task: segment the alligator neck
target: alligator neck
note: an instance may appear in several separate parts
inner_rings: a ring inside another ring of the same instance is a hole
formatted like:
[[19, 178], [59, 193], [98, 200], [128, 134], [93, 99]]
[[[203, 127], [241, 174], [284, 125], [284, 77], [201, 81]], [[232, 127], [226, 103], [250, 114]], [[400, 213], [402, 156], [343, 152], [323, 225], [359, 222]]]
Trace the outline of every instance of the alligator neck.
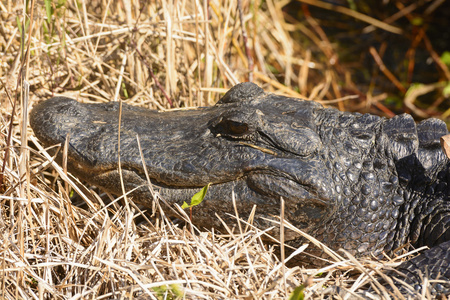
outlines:
[[383, 250], [389, 252], [409, 242], [416, 246], [426, 245], [431, 246], [449, 238], [447, 234], [449, 209], [448, 190], [447, 185], [450, 181], [448, 161], [440, 148], [439, 138], [447, 133], [446, 125], [441, 121], [432, 119], [416, 124], [410, 115], [403, 115], [388, 119], [365, 115], [342, 113], [332, 110], [325, 110], [322, 115], [318, 115], [318, 127], [323, 144], [322, 155], [327, 162], [327, 167], [332, 171], [336, 194], [336, 210], [324, 226], [318, 229], [316, 235], [335, 248], [343, 248], [356, 254], [371, 252], [377, 255]]

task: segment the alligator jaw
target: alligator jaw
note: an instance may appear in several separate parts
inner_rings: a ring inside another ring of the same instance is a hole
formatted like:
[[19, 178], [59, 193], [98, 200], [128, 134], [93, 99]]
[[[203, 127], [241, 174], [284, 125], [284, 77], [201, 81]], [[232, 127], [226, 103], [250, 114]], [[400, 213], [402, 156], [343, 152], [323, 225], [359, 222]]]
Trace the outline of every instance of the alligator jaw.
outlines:
[[[235, 204], [240, 217], [247, 219], [256, 206], [257, 213], [254, 217], [254, 225], [261, 229], [272, 228], [267, 232], [274, 238], [279, 238], [279, 227], [274, 225], [279, 221], [281, 203], [280, 205], [281, 196], [285, 201], [285, 219], [304, 231], [309, 232], [327, 215], [331, 213], [328, 199], [319, 198], [316, 194], [310, 192], [301, 186], [286, 178], [282, 179], [262, 174], [253, 174], [247, 178], [240, 178], [232, 181], [217, 183], [211, 185], [202, 204], [195, 208], [195, 222], [199, 227], [222, 229], [223, 225], [221, 219], [211, 217], [217, 214], [228, 224], [236, 224], [235, 216], [233, 212]], [[150, 189], [147, 180], [133, 171], [122, 169], [122, 176], [126, 191], [133, 191], [130, 195], [136, 202], [146, 207], [152, 207], [155, 193], [165, 201], [161, 202], [172, 206], [176, 204], [181, 206], [184, 201], [189, 203], [190, 199], [202, 187], [179, 187], [162, 185], [150, 178], [152, 188]], [[114, 169], [90, 178], [90, 182], [118, 195], [124, 193], [118, 183], [120, 179], [119, 171]], [[298, 233], [286, 229], [285, 240], [292, 240], [299, 237]], [[264, 180], [267, 176], [273, 179], [278, 179], [278, 184], [268, 186]], [[174, 210], [169, 208], [167, 212], [172, 215]], [[236, 201], [232, 201], [234, 193]]]

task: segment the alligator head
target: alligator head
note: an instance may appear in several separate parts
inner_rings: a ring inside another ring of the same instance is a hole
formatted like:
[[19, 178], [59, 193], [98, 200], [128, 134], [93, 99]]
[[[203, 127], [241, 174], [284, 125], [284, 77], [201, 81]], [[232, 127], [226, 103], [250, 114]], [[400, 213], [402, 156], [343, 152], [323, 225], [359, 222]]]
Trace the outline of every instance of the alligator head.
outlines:
[[[216, 213], [227, 223], [235, 224], [232, 198], [233, 192], [240, 217], [247, 218], [256, 206], [254, 223], [263, 228], [274, 226], [270, 220], [280, 216], [280, 199], [285, 198], [285, 218], [297, 227], [312, 234], [336, 248], [342, 247], [353, 252], [381, 251], [395, 246], [399, 215], [408, 196], [401, 184], [395, 164], [416, 153], [419, 161], [427, 155], [418, 153], [419, 143], [416, 126], [411, 117], [403, 116], [389, 120], [375, 116], [345, 113], [332, 109], [326, 109], [314, 102], [268, 94], [252, 83], [243, 83], [234, 87], [213, 107], [161, 112], [123, 105], [120, 132], [120, 159], [126, 192], [137, 188], [131, 195], [139, 203], [150, 208], [153, 200], [144, 171], [145, 167], [153, 187], [170, 204], [188, 202], [192, 195], [207, 184], [211, 185], [204, 201], [194, 209], [193, 221], [204, 227], [222, 227]], [[38, 104], [31, 114], [31, 125], [37, 137], [46, 145], [62, 143], [68, 138], [68, 169], [77, 176], [112, 193], [122, 194], [118, 165], [119, 103], [83, 104], [64, 97], [57, 97]], [[445, 125], [436, 121], [424, 122], [421, 131], [432, 152], [439, 143], [438, 138], [447, 132]], [[293, 232], [288, 232], [285, 240], [295, 240], [298, 236]], [[436, 154], [439, 161], [445, 160], [444, 155]], [[427, 174], [428, 168], [424, 162], [423, 174]]]

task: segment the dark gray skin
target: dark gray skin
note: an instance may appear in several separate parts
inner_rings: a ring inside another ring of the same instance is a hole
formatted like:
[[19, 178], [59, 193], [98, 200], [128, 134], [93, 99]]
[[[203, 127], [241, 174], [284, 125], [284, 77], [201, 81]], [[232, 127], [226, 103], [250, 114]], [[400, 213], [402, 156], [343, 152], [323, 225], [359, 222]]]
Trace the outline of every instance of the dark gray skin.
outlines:
[[[285, 218], [296, 227], [312, 235], [335, 250], [342, 248], [357, 256], [373, 254], [378, 257], [384, 251], [388, 253], [408, 242], [417, 247], [426, 245], [433, 249], [402, 265], [400, 270], [416, 273], [418, 268], [435, 278], [439, 272], [446, 280], [450, 280], [450, 238], [449, 161], [440, 148], [439, 138], [448, 133], [445, 123], [436, 119], [429, 119], [416, 124], [410, 115], [405, 114], [389, 119], [367, 114], [349, 113], [323, 107], [315, 102], [268, 94], [254, 84], [244, 83], [234, 87], [213, 107], [163, 112], [123, 105], [121, 132], [121, 162], [126, 191], [140, 187], [132, 196], [135, 201], [147, 207], [152, 207], [152, 196], [148, 188], [137, 143], [139, 138], [148, 173], [153, 186], [169, 204], [188, 202], [194, 193], [207, 184], [212, 183], [204, 201], [194, 209], [194, 222], [201, 227], [222, 227], [216, 213], [228, 223], [235, 224], [233, 217], [232, 190], [236, 197], [237, 210], [242, 218], [246, 218], [256, 204], [256, 225], [263, 229], [274, 226], [268, 219], [277, 219], [280, 214], [280, 197], [285, 200]], [[30, 122], [37, 137], [47, 146], [63, 143], [69, 134], [68, 169], [77, 176], [114, 194], [122, 194], [118, 169], [118, 103], [96, 104], [83, 104], [64, 97], [57, 97], [38, 104], [32, 111]], [[298, 234], [288, 230], [285, 238], [290, 245], [297, 246], [304, 242]], [[438, 287], [449, 290], [449, 284]], [[277, 236], [277, 228], [271, 232]], [[321, 255], [316, 248], [315, 255]]]

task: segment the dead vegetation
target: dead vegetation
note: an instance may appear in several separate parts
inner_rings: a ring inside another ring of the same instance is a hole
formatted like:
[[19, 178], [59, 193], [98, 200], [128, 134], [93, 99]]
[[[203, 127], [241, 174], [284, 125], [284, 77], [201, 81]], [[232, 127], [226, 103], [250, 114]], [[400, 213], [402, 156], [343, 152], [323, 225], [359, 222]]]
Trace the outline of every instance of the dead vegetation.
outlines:
[[[389, 97], [370, 86], [364, 91], [352, 81], [351, 69], [339, 63], [339, 55], [318, 22], [306, 13], [306, 21], [294, 23], [283, 8], [287, 2], [269, 1], [196, 1], [69, 0], [20, 2], [7, 0], [0, 3], [1, 103], [0, 141], [1, 193], [0, 197], [1, 261], [0, 293], [3, 299], [85, 299], [128, 299], [135, 298], [164, 299], [284, 299], [303, 283], [306, 298], [354, 298], [401, 297], [396, 291], [387, 291], [379, 284], [380, 272], [398, 264], [400, 260], [357, 260], [340, 252], [333, 254], [328, 266], [317, 270], [301, 266], [289, 268], [275, 255], [273, 246], [262, 243], [261, 236], [266, 233], [237, 220], [236, 227], [224, 233], [210, 232], [173, 223], [157, 205], [162, 215], [152, 219], [132, 204], [86, 187], [55, 162], [34, 137], [27, 125], [28, 112], [35, 102], [57, 95], [63, 95], [89, 102], [123, 101], [135, 105], [161, 109], [213, 105], [228, 88], [239, 82], [251, 80], [262, 86], [265, 90], [291, 96], [336, 103], [340, 109], [349, 109], [349, 103], [361, 108], [375, 107], [388, 115], [393, 113], [380, 101]], [[380, 71], [393, 82], [404, 95], [408, 89], [383, 63], [379, 48], [370, 51]], [[437, 79], [406, 100], [405, 106], [429, 116], [436, 111], [416, 109], [414, 102], [421, 92], [440, 91], [446, 85]], [[404, 30], [392, 24], [395, 20], [376, 20], [360, 14], [352, 17], [361, 19], [370, 30]], [[445, 80], [450, 80], [447, 66], [436, 61], [436, 55], [431, 55]], [[70, 199], [74, 191], [86, 206], [74, 206]], [[415, 8], [398, 8], [403, 17], [410, 15]], [[308, 43], [304, 45], [292, 37], [298, 31]], [[422, 298], [431, 298], [428, 290], [424, 288]], [[316, 0], [313, 4], [326, 4]], [[112, 201], [105, 206], [105, 199]], [[341, 13], [352, 13], [344, 9]]]

